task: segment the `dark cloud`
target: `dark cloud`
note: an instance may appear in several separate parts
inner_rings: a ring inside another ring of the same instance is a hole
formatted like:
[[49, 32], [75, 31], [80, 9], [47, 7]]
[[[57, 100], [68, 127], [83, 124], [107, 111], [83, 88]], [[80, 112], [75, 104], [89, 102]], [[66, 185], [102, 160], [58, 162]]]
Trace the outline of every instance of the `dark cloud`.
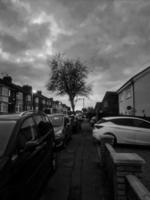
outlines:
[[81, 22], [87, 18], [90, 13], [94, 10], [98, 3], [100, 3], [100, 1], [98, 0], [88, 1], [82, 0], [74, 1], [60, 0], [56, 0], [65, 6], [66, 7], [67, 7], [70, 14], [72, 18], [73, 19], [77, 22]]
[[[48, 77], [48, 67], [44, 65], [43, 66], [41, 62], [41, 66], [38, 65], [40, 64], [38, 63], [34, 63], [32, 66], [32, 64], [26, 63], [25, 62], [20, 64], [21, 63], [16, 63], [12, 61], [0, 61], [1, 71], [1, 73], [8, 74], [13, 77], [14, 82], [20, 83], [21, 85], [26, 84], [32, 85], [37, 91], [38, 87], [44, 87], [46, 83], [46, 81]], [[33, 67], [33, 65], [39, 66], [37, 69], [37, 67]]]
[[19, 8], [15, 7], [15, 3], [14, 5], [11, 0], [1, 0], [0, 3], [0, 21], [3, 25], [4, 26], [11, 28], [12, 27], [16, 27], [21, 26], [21, 27], [25, 25], [26, 17], [25, 19], [26, 10], [23, 8], [17, 9]]
[[24, 42], [28, 44], [28, 48], [31, 49], [39, 49], [43, 46], [45, 45], [45, 40], [48, 38], [50, 38], [50, 36], [49, 23], [44, 23], [40, 24], [35, 24], [28, 26], [28, 30], [23, 40], [24, 40]]
[[12, 54], [20, 53], [21, 52], [26, 50], [27, 48], [28, 50], [28, 46], [26, 42], [22, 41], [21, 41], [10, 35], [5, 34], [1, 34], [0, 32], [0, 43], [1, 41], [3, 51], [8, 52]]
[[[48, 69], [45, 64], [44, 58], [44, 54], [47, 53], [47, 48], [52, 52], [61, 52], [72, 58], [80, 57], [86, 63], [89, 68], [90, 73], [88, 81], [93, 83], [93, 87], [95, 98], [102, 97], [105, 90], [117, 88], [122, 83], [136, 73], [137, 70], [144, 64], [149, 64], [150, 38], [150, 4], [149, 0], [126, 0], [122, 1], [118, 0], [80, 0], [76, 1], [72, 0], [16, 0], [0, 0], [0, 44], [1, 49], [0, 53], [4, 52], [9, 54], [11, 58], [20, 59], [18, 63], [6, 60], [7, 56], [0, 62], [1, 70], [13, 75], [17, 81], [29, 81], [32, 85], [37, 85], [45, 90], [43, 80], [47, 80]], [[42, 60], [38, 55], [43, 55]], [[24, 61], [22, 58], [26, 58], [26, 64]], [[33, 56], [33, 61], [31, 61]]]

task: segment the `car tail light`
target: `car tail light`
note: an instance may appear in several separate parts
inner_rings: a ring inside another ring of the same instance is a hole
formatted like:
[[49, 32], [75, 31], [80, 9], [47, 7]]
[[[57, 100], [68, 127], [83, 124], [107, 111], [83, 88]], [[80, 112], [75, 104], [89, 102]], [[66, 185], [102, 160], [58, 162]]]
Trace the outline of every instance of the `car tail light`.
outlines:
[[102, 128], [104, 126], [97, 125], [93, 126], [98, 129]]

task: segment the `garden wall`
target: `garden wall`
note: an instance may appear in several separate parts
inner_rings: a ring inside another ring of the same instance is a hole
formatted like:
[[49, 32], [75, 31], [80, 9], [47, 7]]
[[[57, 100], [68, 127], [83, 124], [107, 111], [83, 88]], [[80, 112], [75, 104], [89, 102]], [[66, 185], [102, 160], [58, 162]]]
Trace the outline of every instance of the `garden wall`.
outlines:
[[[100, 148], [102, 165], [106, 174], [113, 192], [113, 199], [116, 200], [150, 200], [150, 194], [149, 192], [141, 182], [143, 166], [146, 162], [140, 156], [134, 153], [117, 153], [113, 147], [112, 148], [113, 141], [113, 137], [109, 136], [103, 136], [101, 139]], [[141, 188], [143, 189], [138, 189]]]

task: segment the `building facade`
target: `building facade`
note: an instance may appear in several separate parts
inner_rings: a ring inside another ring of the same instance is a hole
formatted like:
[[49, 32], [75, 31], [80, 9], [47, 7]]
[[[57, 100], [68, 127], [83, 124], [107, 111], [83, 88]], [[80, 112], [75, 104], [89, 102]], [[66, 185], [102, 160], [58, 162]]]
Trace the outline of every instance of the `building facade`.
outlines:
[[130, 115], [144, 117], [150, 117], [150, 67], [148, 67], [145, 69], [137, 74], [128, 81], [120, 88], [117, 91], [119, 99], [119, 114], [124, 115]]
[[51, 113], [52, 103], [52, 98], [49, 98], [43, 95], [42, 96], [42, 91], [37, 91], [37, 92], [33, 94], [33, 110], [38, 111], [42, 111], [47, 113]]
[[67, 106], [58, 101], [54, 101], [53, 98], [49, 98], [43, 95], [41, 91], [36, 91], [38, 92], [34, 93], [33, 94], [32, 87], [28, 85], [21, 86], [17, 85], [12, 82], [12, 78], [9, 76], [4, 76], [4, 77], [0, 79], [0, 114], [9, 113], [20, 113], [18, 112], [33, 110], [37, 111], [41, 111], [51, 114], [49, 113], [60, 112], [66, 112], [66, 110]]
[[97, 102], [94, 109], [96, 117], [97, 120], [101, 118], [102, 116], [103, 118], [103, 111], [102, 106], [102, 102]]
[[33, 110], [33, 100], [32, 87], [28, 85], [25, 85], [21, 88], [23, 88], [23, 109], [24, 111]]
[[8, 112], [9, 100], [9, 87], [3, 83], [3, 80], [0, 80], [0, 113], [7, 113]]

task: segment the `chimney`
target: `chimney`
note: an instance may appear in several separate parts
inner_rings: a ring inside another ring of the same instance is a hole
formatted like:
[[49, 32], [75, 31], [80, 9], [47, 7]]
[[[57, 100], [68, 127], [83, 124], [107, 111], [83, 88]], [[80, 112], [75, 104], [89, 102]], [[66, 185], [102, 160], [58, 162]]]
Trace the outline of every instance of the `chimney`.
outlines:
[[28, 93], [32, 94], [32, 86], [26, 85], [25, 85], [22, 87], [25, 92]]
[[7, 83], [12, 83], [12, 77], [10, 76], [4, 76], [3, 79], [4, 82]]
[[42, 95], [42, 92], [41, 91], [37, 91], [38, 96], [39, 95]]

